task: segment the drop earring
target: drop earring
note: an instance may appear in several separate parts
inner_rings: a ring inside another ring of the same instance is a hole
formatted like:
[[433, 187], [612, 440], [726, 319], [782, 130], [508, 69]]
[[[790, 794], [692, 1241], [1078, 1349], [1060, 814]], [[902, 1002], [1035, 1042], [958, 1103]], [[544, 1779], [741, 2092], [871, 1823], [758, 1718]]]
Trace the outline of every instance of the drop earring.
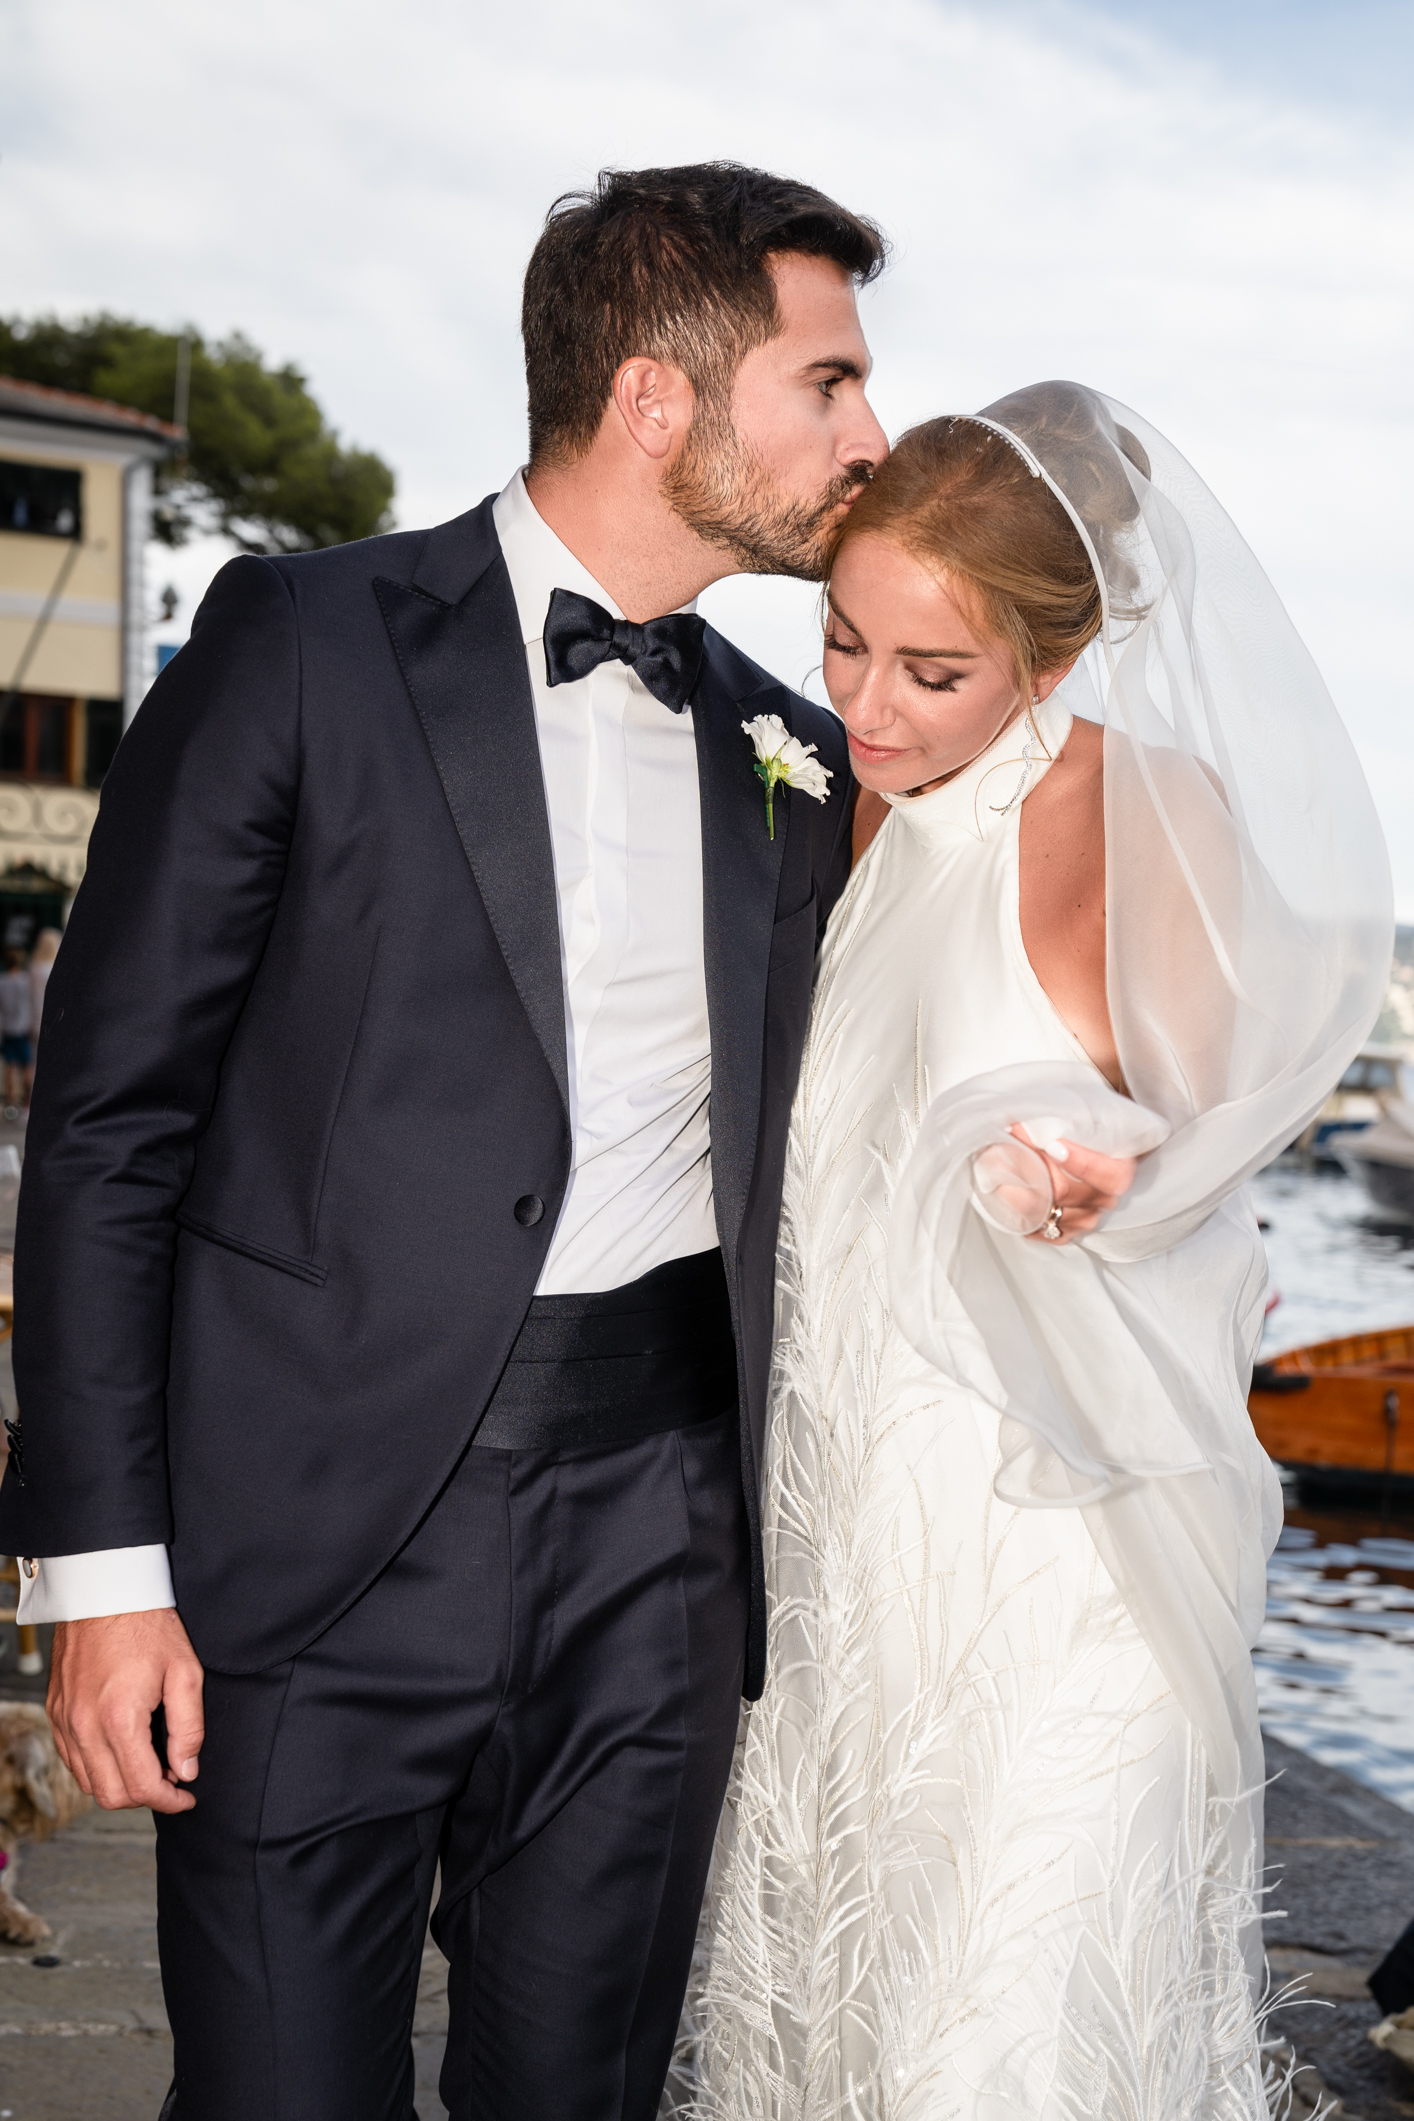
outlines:
[[[1002, 806], [989, 806], [993, 813], [1004, 818], [1021, 803], [1027, 791], [1033, 768], [1033, 748], [1038, 745], [1049, 764], [1051, 756], [1028, 711], [1025, 720], [1026, 735], [1022, 753], [1022, 772], [1016, 788], [1008, 803]], [[1039, 706], [1039, 696], [1032, 695], [1031, 709]]]

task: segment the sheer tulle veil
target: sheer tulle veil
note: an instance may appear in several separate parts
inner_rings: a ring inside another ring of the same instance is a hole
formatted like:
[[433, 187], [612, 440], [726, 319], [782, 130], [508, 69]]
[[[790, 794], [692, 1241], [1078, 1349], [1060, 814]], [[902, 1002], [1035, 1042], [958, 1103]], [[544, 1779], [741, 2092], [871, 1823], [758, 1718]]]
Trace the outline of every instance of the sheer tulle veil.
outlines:
[[[1278, 1483], [1254, 1437], [1244, 1402], [1262, 1321], [1265, 1264], [1244, 1181], [1302, 1129], [1369, 1032], [1385, 993], [1392, 946], [1391, 886], [1382, 836], [1365, 778], [1324, 684], [1262, 569], [1201, 479], [1162, 434], [1104, 394], [1068, 382], [1018, 390], [973, 418], [1004, 436], [1065, 506], [1086, 544], [1104, 597], [1104, 629], [1059, 689], [1072, 713], [1103, 723], [1109, 1003], [1128, 1100], [1082, 1064], [1021, 1066], [963, 1084], [930, 1104], [894, 1205], [890, 1273], [897, 1319], [922, 1353], [948, 1373], [967, 1360], [949, 1325], [959, 1303], [984, 1335], [999, 1383], [1003, 1446], [997, 1493], [1020, 1507], [1078, 1507], [1161, 1668], [1201, 1734], [1230, 1839], [1234, 1883], [1249, 1890], [1255, 1878], [1263, 1764], [1249, 1651], [1263, 1617], [1265, 1560], [1281, 1523]], [[1107, 1148], [1146, 1151], [1134, 1189], [1095, 1235], [1061, 1249], [1022, 1241], [1051, 1205], [1043, 1166], [1007, 1136], [1016, 1119]]]

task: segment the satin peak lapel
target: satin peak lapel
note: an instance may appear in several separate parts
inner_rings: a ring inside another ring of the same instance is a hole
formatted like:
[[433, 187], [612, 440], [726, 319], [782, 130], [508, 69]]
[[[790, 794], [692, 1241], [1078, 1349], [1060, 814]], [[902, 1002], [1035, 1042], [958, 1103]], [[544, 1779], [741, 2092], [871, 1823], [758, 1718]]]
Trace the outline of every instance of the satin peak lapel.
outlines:
[[759, 1122], [768, 975], [782, 864], [790, 825], [790, 793], [781, 785], [775, 792], [775, 840], [768, 837], [763, 785], [753, 770], [753, 749], [740, 724], [784, 697], [774, 684], [740, 698], [713, 668], [709, 649], [692, 703], [700, 788], [703, 857], [704, 951], [712, 1059], [711, 1122], [713, 1176], [722, 1242], [734, 1256], [753, 1171]]
[[554, 1075], [567, 1114], [569, 1103], [562, 965], [552, 846], [532, 696], [514, 596], [500, 551], [459, 603], [448, 603], [423, 590], [380, 577], [374, 585], [398, 661], [422, 724], [465, 855], [520, 998]]

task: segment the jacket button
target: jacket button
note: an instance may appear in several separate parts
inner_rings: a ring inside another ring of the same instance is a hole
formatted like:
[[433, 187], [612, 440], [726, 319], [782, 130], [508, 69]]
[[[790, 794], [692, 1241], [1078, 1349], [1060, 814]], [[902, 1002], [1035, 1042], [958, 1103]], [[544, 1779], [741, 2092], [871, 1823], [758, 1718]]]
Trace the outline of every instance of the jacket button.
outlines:
[[523, 1227], [531, 1227], [540, 1221], [544, 1213], [544, 1204], [540, 1197], [533, 1194], [528, 1194], [518, 1199], [514, 1207], [515, 1218]]

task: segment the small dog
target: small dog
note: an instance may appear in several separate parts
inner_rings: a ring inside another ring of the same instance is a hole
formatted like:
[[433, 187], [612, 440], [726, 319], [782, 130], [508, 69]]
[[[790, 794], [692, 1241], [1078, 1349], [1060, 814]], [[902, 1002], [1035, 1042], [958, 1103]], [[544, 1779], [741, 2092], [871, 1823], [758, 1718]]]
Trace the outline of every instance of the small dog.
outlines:
[[22, 1838], [41, 1842], [90, 1804], [59, 1757], [44, 1709], [39, 1704], [0, 1701], [0, 1939], [15, 1945], [35, 1945], [51, 1937], [50, 1927], [21, 1903], [11, 1891], [17, 1845]]

